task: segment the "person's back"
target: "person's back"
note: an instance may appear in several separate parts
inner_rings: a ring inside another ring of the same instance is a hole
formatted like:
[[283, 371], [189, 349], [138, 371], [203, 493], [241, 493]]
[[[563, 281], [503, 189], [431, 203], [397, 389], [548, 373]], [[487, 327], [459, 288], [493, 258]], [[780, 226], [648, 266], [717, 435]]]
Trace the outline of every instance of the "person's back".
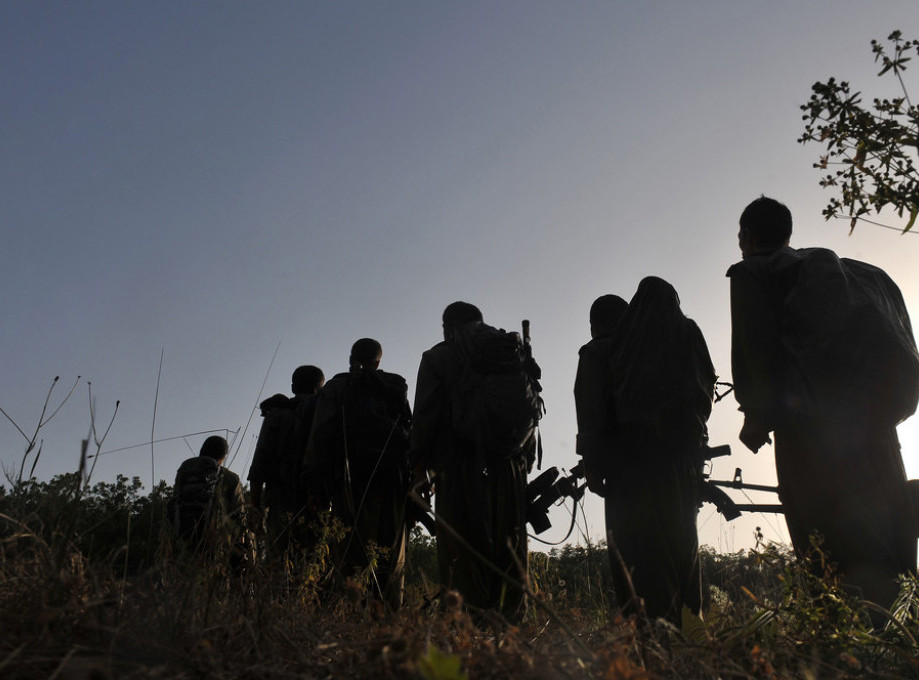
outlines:
[[[793, 249], [787, 246], [745, 258], [731, 268], [731, 279], [754, 279], [767, 291], [775, 325], [770, 334], [777, 346], [778, 384], [769, 381], [773, 401], [792, 406], [798, 417], [847, 420], [892, 427], [914, 413], [919, 395], [919, 359], [908, 314], [899, 288], [883, 270], [861, 261], [839, 257], [831, 250], [823, 248]], [[750, 382], [765, 383], [759, 376], [749, 378], [741, 372], [741, 396], [749, 403]], [[748, 346], [737, 344], [738, 367], [744, 369], [749, 363]]]
[[615, 332], [621, 319], [627, 308], [627, 303], [620, 296], [604, 295], [596, 299], [590, 308], [590, 322], [591, 340], [580, 349], [574, 392], [578, 428], [576, 444], [576, 451], [582, 458], [587, 482], [590, 489], [600, 495], [604, 495], [605, 480], [611, 472], [610, 465], [615, 431], [614, 410], [614, 386], [612, 382], [612, 361], [616, 340]]
[[[523, 593], [517, 584], [526, 580], [527, 549], [526, 522], [526, 475], [536, 456], [539, 403], [531, 403], [532, 391], [514, 389], [515, 377], [498, 389], [503, 394], [519, 393], [519, 405], [507, 404], [510, 412], [529, 412], [530, 427], [525, 432], [513, 427], [492, 437], [484, 434], [487, 424], [470, 424], [468, 417], [470, 400], [463, 392], [467, 387], [474, 396], [475, 376], [469, 365], [468, 352], [459, 336], [476, 333], [483, 324], [480, 310], [468, 303], [456, 302], [446, 307], [443, 317], [444, 340], [422, 354], [416, 385], [412, 457], [419, 482], [428, 470], [433, 471], [437, 521], [442, 525], [437, 534], [438, 569], [442, 586], [457, 589], [469, 605], [482, 609], [499, 608], [508, 619], [519, 616]], [[499, 451], [487, 445], [503, 440]], [[526, 366], [536, 372], [539, 368], [529, 359]], [[480, 375], [481, 384], [488, 385], [491, 378]]]
[[[844, 581], [860, 588], [865, 598], [888, 606], [896, 595], [895, 575], [915, 570], [917, 542], [895, 424], [915, 408], [915, 384], [898, 389], [899, 377], [878, 384], [885, 368], [865, 369], [906, 355], [905, 372], [911, 371], [909, 358], [915, 347], [902, 299], [894, 284], [868, 265], [842, 260], [826, 249], [790, 250], [791, 212], [779, 202], [763, 197], [748, 205], [741, 217], [739, 239], [743, 260], [730, 268], [733, 383], [745, 421], [739, 437], [754, 453], [774, 435], [779, 491], [794, 549], [801, 557], [810, 551], [812, 533], [819, 532], [823, 550], [837, 566]], [[881, 307], [871, 312], [876, 321], [865, 323], [861, 301], [872, 294], [851, 295], [864, 286], [875, 289]], [[886, 339], [865, 341], [866, 334], [883, 333], [886, 315], [899, 330], [888, 335], [897, 351], [885, 350]]]
[[198, 549], [202, 546], [211, 523], [212, 516], [219, 511], [216, 489], [221, 470], [219, 463], [211, 458], [198, 456], [184, 461], [178, 469], [174, 485], [174, 513], [172, 520], [176, 532], [188, 545]]
[[260, 513], [266, 510], [269, 548], [270, 554], [283, 555], [291, 545], [292, 537], [297, 550], [309, 549], [314, 538], [309, 527], [317, 518], [317, 508], [321, 505], [311, 492], [304, 466], [304, 458], [318, 398], [317, 394], [325, 380], [322, 371], [314, 366], [300, 366], [292, 373], [291, 386], [294, 397], [276, 394], [260, 404], [264, 419], [248, 476], [251, 486], [253, 512]]
[[708, 441], [706, 423], [711, 411], [716, 377], [704, 338], [695, 323], [682, 313], [676, 292], [670, 284], [656, 277], [643, 278], [617, 329], [612, 365], [615, 427], [616, 431], [606, 486], [607, 533], [617, 599], [624, 611], [631, 614], [641, 609], [631, 596], [633, 592], [642, 598], [646, 614], [652, 618], [664, 616], [678, 623], [683, 605], [698, 614], [701, 607], [696, 516], [699, 504], [698, 487], [701, 462], [697, 456], [699, 447]]
[[245, 511], [242, 487], [238, 475], [220, 465], [227, 454], [227, 441], [221, 437], [214, 436], [206, 439], [198, 456], [184, 461], [178, 469], [174, 486], [174, 494], [170, 507], [170, 518], [176, 533], [184, 544], [194, 552], [212, 555], [228, 555], [233, 567], [239, 566], [242, 558], [242, 545], [245, 539]]
[[407, 455], [412, 418], [407, 399], [407, 385], [403, 377], [378, 369], [383, 348], [374, 340], [365, 338], [354, 343], [350, 358], [351, 371], [332, 377], [321, 390], [307, 453], [307, 463], [310, 474], [322, 480], [325, 495], [331, 503], [332, 513], [349, 529], [342, 545], [336, 546], [333, 559], [344, 576], [352, 576], [376, 562], [373, 545], [387, 553], [378, 561], [374, 574], [379, 591], [392, 606], [400, 606], [404, 583], [405, 533], [405, 507], [410, 471]]

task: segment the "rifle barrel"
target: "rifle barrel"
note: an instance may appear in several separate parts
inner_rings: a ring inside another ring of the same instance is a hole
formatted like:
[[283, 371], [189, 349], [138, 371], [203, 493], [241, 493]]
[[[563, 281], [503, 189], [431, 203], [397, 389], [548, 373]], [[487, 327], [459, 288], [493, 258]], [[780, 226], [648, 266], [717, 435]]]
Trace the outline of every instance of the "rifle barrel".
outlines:
[[741, 512], [761, 512], [783, 514], [785, 510], [781, 504], [738, 504], [734, 507]]
[[744, 482], [737, 482], [730, 480], [707, 480], [712, 484], [720, 487], [751, 490], [764, 491], [778, 493], [778, 486], [772, 486], [748, 483]]

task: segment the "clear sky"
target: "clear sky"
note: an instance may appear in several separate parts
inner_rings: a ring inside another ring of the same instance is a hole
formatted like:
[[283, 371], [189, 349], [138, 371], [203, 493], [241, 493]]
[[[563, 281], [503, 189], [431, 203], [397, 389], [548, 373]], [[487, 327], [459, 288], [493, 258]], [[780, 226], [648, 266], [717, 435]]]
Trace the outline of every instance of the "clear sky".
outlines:
[[[811, 166], [821, 150], [797, 145], [803, 104], [814, 82], [835, 75], [875, 94], [895, 94], [892, 81], [877, 78], [869, 43], [897, 29], [919, 38], [919, 4], [914, 0], [551, 2], [532, 0], [440, 2], [337, 2], [0, 2], [0, 278], [5, 295], [0, 406], [27, 431], [33, 429], [51, 379], [62, 376], [53, 403], [82, 375], [73, 397], [43, 432], [45, 445], [35, 473], [40, 479], [77, 468], [80, 442], [90, 427], [89, 380], [100, 429], [122, 402], [103, 451], [206, 430], [238, 430], [232, 468], [244, 478], [260, 419], [253, 411], [260, 396], [289, 391], [289, 374], [298, 364], [315, 363], [329, 376], [346, 369], [349, 345], [360, 336], [376, 337], [384, 346], [383, 368], [406, 376], [412, 393], [420, 353], [440, 339], [443, 306], [458, 299], [476, 303], [490, 324], [515, 329], [523, 317], [531, 320], [535, 355], [544, 369], [546, 465], [573, 466], [575, 429], [572, 388], [579, 346], [589, 339], [587, 312], [592, 299], [606, 292], [629, 298], [644, 275], [669, 279], [706, 336], [719, 375], [730, 380], [727, 267], [739, 258], [735, 234], [740, 210], [761, 192], [784, 201], [795, 213], [795, 246], [823, 245], [884, 267], [900, 285], [914, 320], [919, 320], [919, 236], [824, 221], [820, 213], [828, 198]], [[197, 450], [205, 434], [110, 453], [100, 457], [94, 479], [110, 481], [117, 473], [172, 481], [179, 462]], [[732, 443], [734, 456], [715, 463], [715, 477], [730, 477], [739, 465], [748, 481], [774, 481], [772, 450], [750, 455], [735, 438], [741, 424], [731, 397], [718, 404], [710, 424], [712, 444]], [[750, 547], [755, 525], [771, 540], [787, 538], [782, 519], [755, 515], [727, 524], [706, 505], [699, 517], [701, 540], [722, 550]], [[10, 423], [1, 421], [0, 456], [7, 471], [18, 467], [26, 441]], [[907, 471], [919, 477], [919, 424], [900, 426]], [[601, 503], [591, 498], [583, 525], [594, 541], [602, 536]], [[557, 512], [549, 538], [561, 536], [568, 520]], [[906, 73], [919, 97], [919, 76]]]

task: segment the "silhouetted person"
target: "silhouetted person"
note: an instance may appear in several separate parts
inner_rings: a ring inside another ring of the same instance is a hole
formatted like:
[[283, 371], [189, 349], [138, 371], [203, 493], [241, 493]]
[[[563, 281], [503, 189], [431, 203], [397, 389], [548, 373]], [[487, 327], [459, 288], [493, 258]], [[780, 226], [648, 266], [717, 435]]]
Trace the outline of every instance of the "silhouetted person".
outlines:
[[588, 488], [598, 494], [604, 496], [605, 481], [611, 472], [612, 454], [615, 421], [611, 363], [615, 342], [615, 331], [628, 306], [626, 301], [616, 295], [604, 295], [594, 300], [589, 313], [591, 341], [579, 349], [579, 360], [574, 389], [578, 429], [576, 451], [582, 457]]
[[169, 510], [173, 526], [178, 536], [192, 551], [213, 556], [226, 556], [234, 570], [241, 568], [246, 549], [245, 501], [239, 476], [221, 465], [229, 451], [226, 439], [217, 435], [206, 438], [198, 456], [185, 460], [178, 469], [174, 486], [174, 494]]
[[315, 493], [311, 494], [304, 468], [304, 459], [320, 389], [324, 383], [324, 374], [316, 366], [300, 366], [293, 372], [291, 380], [292, 398], [279, 393], [260, 403], [263, 421], [248, 477], [251, 487], [252, 512], [260, 519], [263, 512], [267, 513], [266, 524], [269, 555], [282, 556], [292, 547], [297, 552], [310, 549], [313, 539], [309, 524], [315, 521], [321, 504]]
[[[916, 347], [901, 292], [880, 269], [856, 261], [840, 259], [832, 251], [816, 248], [797, 250], [789, 248], [793, 219], [787, 207], [771, 198], [762, 197], [747, 205], [740, 218], [739, 244], [743, 259], [729, 269], [731, 293], [733, 385], [745, 421], [739, 439], [755, 453], [774, 432], [776, 471], [790, 536], [796, 553], [803, 556], [811, 548], [809, 537], [815, 530], [824, 537], [823, 548], [838, 567], [844, 582], [861, 588], [864, 598], [889, 607], [897, 592], [895, 576], [916, 569], [916, 540], [895, 425], [915, 410], [915, 378], [904, 383]], [[850, 314], [850, 296], [864, 280], [871, 281], [891, 333], [876, 336], [882, 325], [879, 321], [861, 322]], [[891, 337], [889, 348], [880, 344]]]
[[642, 279], [615, 333], [613, 367], [614, 439], [605, 486], [607, 535], [617, 599], [626, 614], [641, 610], [632, 593], [642, 599], [645, 612], [651, 618], [664, 617], [679, 624], [683, 605], [696, 614], [701, 607], [696, 518], [700, 501], [698, 488], [701, 470], [698, 449], [708, 441], [706, 422], [711, 412], [716, 377], [704, 338], [697, 325], [682, 313], [677, 292], [669, 283], [655, 276]]
[[[438, 522], [437, 547], [439, 575], [442, 585], [459, 591], [467, 604], [480, 609], [498, 609], [509, 619], [518, 617], [524, 591], [501, 577], [502, 572], [516, 583], [526, 582], [527, 548], [525, 504], [526, 476], [536, 456], [536, 425], [540, 414], [537, 394], [533, 390], [535, 383], [520, 371], [517, 334], [506, 334], [483, 324], [481, 311], [470, 303], [454, 302], [443, 313], [444, 340], [422, 354], [417, 378], [412, 439], [412, 457], [417, 479], [432, 470]], [[510, 354], [506, 385], [495, 379], [478, 349], [493, 343], [504, 346]], [[497, 404], [476, 390], [475, 385], [492, 385]], [[519, 412], [520, 424], [499, 424], [502, 410], [507, 417]], [[539, 369], [534, 363], [524, 364], [532, 371]]]
[[353, 344], [349, 360], [350, 371], [333, 376], [320, 392], [307, 456], [310, 472], [323, 481], [333, 514], [349, 529], [342, 543], [333, 548], [332, 559], [344, 576], [351, 576], [375, 564], [372, 574], [375, 589], [392, 607], [402, 605], [406, 540], [405, 507], [411, 472], [407, 455], [412, 414], [407, 400], [407, 384], [402, 376], [379, 370], [383, 350], [376, 340], [363, 338]]

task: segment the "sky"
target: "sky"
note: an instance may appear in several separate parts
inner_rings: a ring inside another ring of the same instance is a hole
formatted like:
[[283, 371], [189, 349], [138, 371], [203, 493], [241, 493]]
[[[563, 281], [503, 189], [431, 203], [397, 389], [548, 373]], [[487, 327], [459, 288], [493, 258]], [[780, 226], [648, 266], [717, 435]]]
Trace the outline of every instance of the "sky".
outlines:
[[[869, 43], [897, 29], [917, 38], [919, 4], [912, 0], [627, 2], [521, 0], [445, 2], [167, 2], [0, 2], [0, 281], [5, 292], [0, 408], [31, 437], [53, 378], [52, 411], [76, 382], [72, 396], [39, 433], [43, 449], [34, 471], [39, 480], [78, 468], [81, 439], [103, 432], [120, 404], [93, 471], [93, 481], [111, 481], [118, 474], [172, 482], [179, 463], [197, 451], [208, 430], [227, 431], [234, 444], [230, 467], [245, 478], [260, 421], [256, 406], [261, 398], [289, 390], [290, 374], [298, 364], [317, 364], [328, 377], [345, 370], [352, 341], [369, 335], [383, 343], [383, 369], [406, 376], [412, 397], [420, 354], [441, 339], [441, 312], [454, 299], [477, 303], [489, 324], [514, 330], [527, 318], [544, 378], [544, 466], [573, 467], [576, 426], [572, 390], [579, 347], [589, 340], [588, 307], [602, 293], [630, 298], [642, 276], [659, 275], [677, 287], [685, 311], [703, 330], [721, 380], [731, 380], [728, 267], [739, 258], [736, 221], [745, 204], [763, 193], [787, 203], [795, 217], [794, 247], [823, 246], [885, 268], [900, 286], [915, 323], [919, 316], [919, 236], [823, 219], [821, 212], [831, 195], [818, 186], [818, 146], [800, 146], [801, 110], [813, 83], [836, 75], [873, 96], [896, 94], [893, 79], [878, 78]], [[716, 405], [709, 424], [712, 444], [731, 444], [734, 455], [714, 462], [713, 477], [730, 478], [739, 466], [747, 482], [775, 483], [771, 447], [754, 456], [739, 443], [740, 415], [731, 396]], [[781, 516], [751, 514], [728, 524], [707, 504], [699, 514], [700, 541], [724, 552], [752, 547], [757, 526], [768, 540], [788, 541]], [[7, 475], [18, 475], [28, 438], [5, 418], [0, 421], [0, 460]], [[571, 542], [603, 538], [602, 501], [589, 495]], [[908, 475], [919, 478], [919, 417], [899, 426]], [[570, 519], [560, 507], [543, 539], [561, 540]], [[905, 73], [919, 95], [919, 78]]]

